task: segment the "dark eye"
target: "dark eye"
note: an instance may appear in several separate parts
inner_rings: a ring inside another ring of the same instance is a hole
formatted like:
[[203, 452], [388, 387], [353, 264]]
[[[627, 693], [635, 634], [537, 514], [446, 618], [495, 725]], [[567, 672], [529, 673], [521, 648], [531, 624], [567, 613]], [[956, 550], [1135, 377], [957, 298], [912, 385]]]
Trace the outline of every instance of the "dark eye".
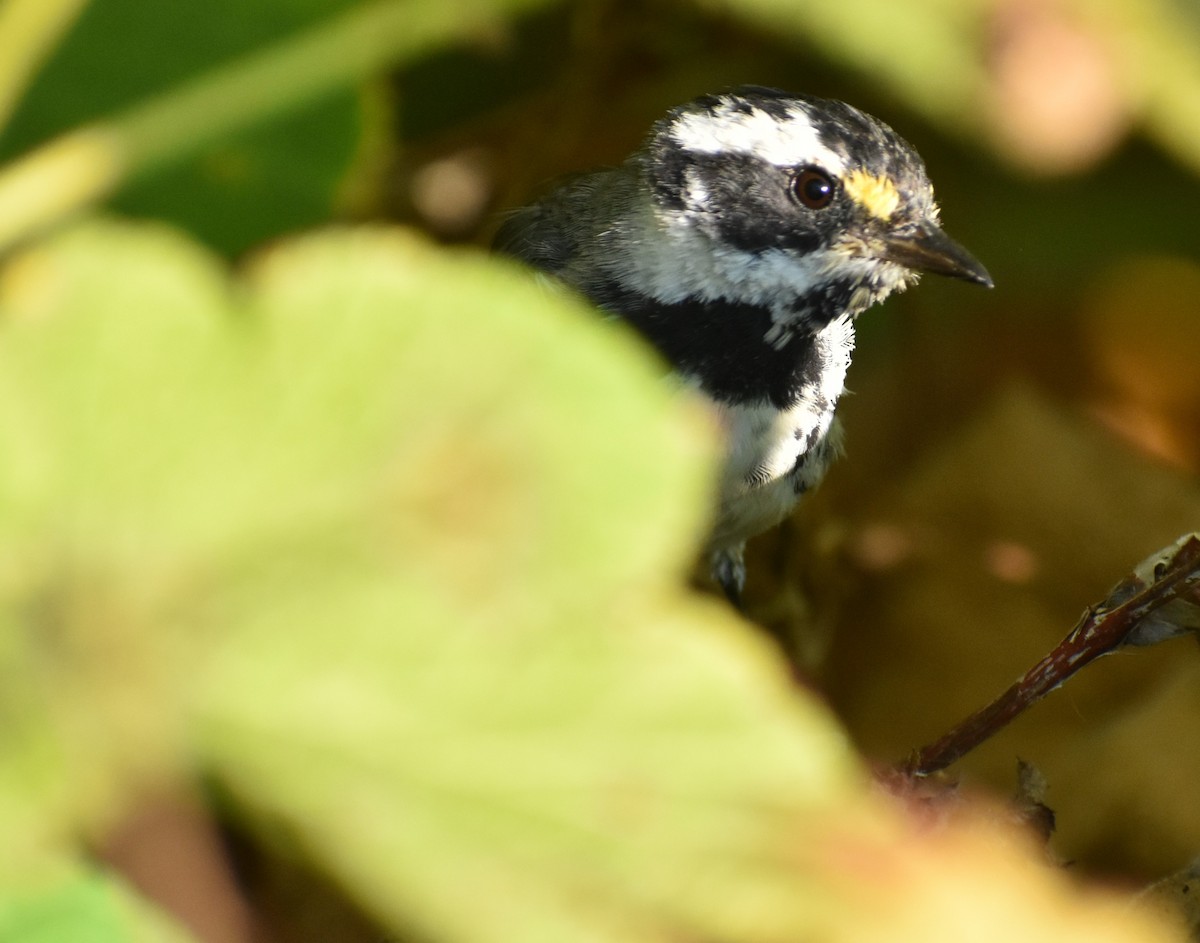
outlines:
[[811, 209], [822, 209], [829, 205], [833, 198], [835, 191], [835, 186], [831, 178], [821, 171], [811, 168], [806, 168], [798, 172], [795, 176], [792, 183], [792, 191], [797, 200], [803, 205]]

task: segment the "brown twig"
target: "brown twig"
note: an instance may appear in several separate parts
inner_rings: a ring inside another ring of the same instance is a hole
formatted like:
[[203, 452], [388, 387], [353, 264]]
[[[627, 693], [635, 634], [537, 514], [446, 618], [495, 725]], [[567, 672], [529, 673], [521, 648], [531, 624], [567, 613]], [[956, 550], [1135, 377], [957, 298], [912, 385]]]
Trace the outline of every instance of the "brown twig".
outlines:
[[1160, 561], [1147, 578], [1136, 573], [1121, 583], [1103, 603], [1088, 610], [1064, 640], [994, 701], [975, 713], [938, 740], [917, 751], [903, 767], [912, 776], [924, 776], [942, 770], [982, 743], [1095, 659], [1112, 652], [1126, 644], [1149, 644], [1171, 636], [1168, 632], [1137, 639], [1132, 638], [1151, 615], [1177, 600], [1194, 596], [1200, 586], [1200, 540], [1194, 534], [1178, 542], [1168, 560]]

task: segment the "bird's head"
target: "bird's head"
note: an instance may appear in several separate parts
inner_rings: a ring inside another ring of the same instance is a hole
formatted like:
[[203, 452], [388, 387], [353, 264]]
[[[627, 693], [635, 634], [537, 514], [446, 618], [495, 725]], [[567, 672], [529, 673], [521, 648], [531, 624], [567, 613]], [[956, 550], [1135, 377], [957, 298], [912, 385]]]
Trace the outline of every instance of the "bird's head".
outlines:
[[793, 96], [772, 89], [745, 87], [732, 92], [706, 96], [675, 109], [655, 126], [645, 147], [635, 159], [647, 189], [662, 249], [648, 265], [652, 291], [665, 298], [671, 294], [731, 299], [775, 307], [790, 306], [806, 321], [817, 324], [848, 308], [855, 314], [928, 271], [991, 286], [991, 279], [984, 267], [941, 229], [931, 186], [919, 154], [887, 125], [842, 102]]

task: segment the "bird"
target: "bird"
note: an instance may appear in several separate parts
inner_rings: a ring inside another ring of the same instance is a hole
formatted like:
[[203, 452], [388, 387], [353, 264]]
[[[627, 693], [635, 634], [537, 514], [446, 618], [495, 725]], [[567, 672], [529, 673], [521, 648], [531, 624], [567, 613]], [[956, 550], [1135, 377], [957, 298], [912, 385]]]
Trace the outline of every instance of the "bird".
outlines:
[[842, 430], [835, 414], [853, 352], [857, 316], [928, 272], [993, 287], [987, 269], [944, 231], [924, 163], [914, 148], [885, 123], [842, 101], [747, 85], [698, 97], [669, 111], [653, 125], [641, 146], [623, 164], [567, 178], [539, 200], [509, 213], [496, 233], [492, 248], [568, 285], [607, 315], [624, 321], [656, 349], [683, 386], [697, 391], [712, 406], [724, 435], [724, 453], [706, 551], [712, 577], [735, 607], [742, 608], [746, 540], [782, 522], [805, 493], [816, 487], [841, 449]]

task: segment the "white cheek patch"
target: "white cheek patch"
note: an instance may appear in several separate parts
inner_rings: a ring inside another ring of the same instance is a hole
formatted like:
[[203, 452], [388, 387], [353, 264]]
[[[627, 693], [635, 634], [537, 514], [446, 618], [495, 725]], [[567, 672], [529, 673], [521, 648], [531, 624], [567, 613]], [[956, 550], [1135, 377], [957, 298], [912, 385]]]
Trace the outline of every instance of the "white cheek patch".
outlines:
[[778, 166], [815, 165], [836, 176], [841, 176], [844, 170], [842, 159], [822, 143], [816, 130], [802, 110], [789, 110], [790, 120], [782, 122], [755, 108], [748, 113], [727, 106], [714, 113], [687, 113], [676, 119], [671, 130], [671, 136], [683, 149], [698, 153], [727, 153], [752, 154]]

